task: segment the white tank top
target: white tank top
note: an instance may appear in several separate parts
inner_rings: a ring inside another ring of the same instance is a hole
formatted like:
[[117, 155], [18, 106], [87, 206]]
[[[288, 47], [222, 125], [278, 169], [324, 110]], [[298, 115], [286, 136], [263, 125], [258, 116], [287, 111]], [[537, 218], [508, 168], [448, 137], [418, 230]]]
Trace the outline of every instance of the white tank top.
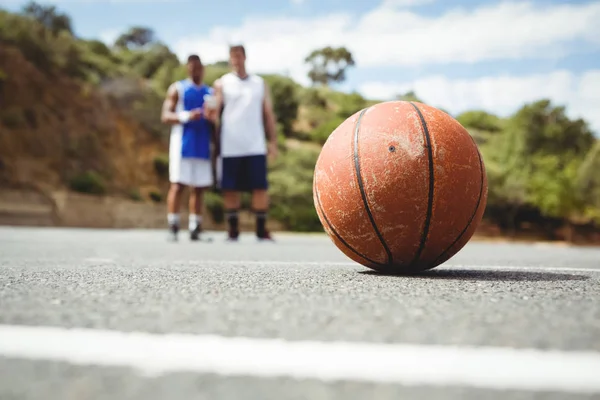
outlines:
[[243, 80], [233, 73], [229, 73], [220, 78], [222, 89], [224, 106], [221, 118], [221, 157], [234, 157], [266, 154], [267, 150], [263, 117], [264, 83], [263, 79], [256, 75], [250, 75]]

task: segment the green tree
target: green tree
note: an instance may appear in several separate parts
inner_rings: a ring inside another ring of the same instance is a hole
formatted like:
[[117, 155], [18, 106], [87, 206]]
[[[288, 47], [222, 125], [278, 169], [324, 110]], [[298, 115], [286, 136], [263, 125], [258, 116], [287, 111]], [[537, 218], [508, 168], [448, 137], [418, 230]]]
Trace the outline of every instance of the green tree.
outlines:
[[570, 120], [566, 114], [565, 106], [553, 106], [550, 100], [541, 100], [524, 106], [510, 119], [508, 129], [518, 132], [520, 139], [524, 141], [524, 150], [527, 155], [544, 154], [551, 154], [560, 155], [557, 168], [563, 167], [566, 161], [574, 157], [582, 157], [594, 142], [594, 137], [586, 122], [582, 119]]
[[419, 102], [423, 103], [423, 101], [418, 97], [414, 91], [410, 91], [403, 94], [400, 94], [396, 96], [396, 100], [407, 101], [412, 101]]
[[154, 32], [151, 28], [138, 26], [134, 26], [124, 33], [120, 35], [114, 43], [116, 47], [121, 48], [141, 48], [155, 41], [155, 36]]
[[503, 124], [501, 119], [495, 115], [481, 110], [474, 110], [461, 113], [456, 118], [465, 128], [472, 128], [480, 131], [493, 132], [498, 132], [502, 130]]
[[525, 209], [532, 207], [540, 212], [544, 218], [571, 218], [581, 214], [584, 208], [584, 202], [576, 186], [578, 172], [581, 160], [595, 139], [584, 121], [570, 119], [566, 116], [564, 107], [554, 106], [547, 100], [541, 100], [524, 106], [513, 116], [507, 120], [504, 130], [494, 135], [483, 149], [487, 165], [490, 185], [489, 204], [489, 215], [497, 220], [502, 226], [518, 228], [520, 223], [517, 216]]
[[354, 92], [344, 96], [340, 96], [339, 106], [339, 110], [337, 111], [337, 115], [342, 118], [345, 119], [364, 108], [367, 107], [367, 100], [363, 96], [358, 93]]
[[55, 6], [48, 5], [48, 6], [41, 5], [33, 1], [31, 1], [24, 6], [22, 10], [22, 14], [27, 17], [33, 18], [39, 22], [55, 35], [61, 32], [65, 31], [72, 35], [73, 34], [72, 25], [70, 17], [66, 14], [58, 12]]
[[577, 181], [578, 189], [586, 203], [586, 215], [600, 223], [600, 140], [596, 140], [595, 144], [590, 150], [584, 159], [578, 171]]
[[293, 124], [297, 117], [298, 113], [299, 102], [298, 93], [299, 85], [289, 78], [277, 75], [265, 75], [264, 78], [270, 89], [271, 93], [274, 110], [278, 121], [281, 125], [284, 135], [288, 138], [293, 132]]
[[308, 76], [314, 84], [320, 84], [327, 87], [331, 82], [343, 82], [346, 77], [346, 71], [348, 67], [356, 65], [351, 53], [346, 47], [333, 48], [329, 46], [314, 51], [305, 58], [305, 62], [311, 64], [311, 69], [308, 74]]
[[273, 204], [271, 213], [273, 217], [285, 224], [286, 228], [298, 231], [323, 231], [315, 209], [312, 194], [312, 183], [315, 164], [319, 154], [319, 149], [314, 147], [301, 147], [287, 153], [285, 157], [279, 157], [270, 168], [269, 180], [271, 189]]
[[217, 79], [221, 77], [225, 74], [230, 70], [227, 64], [223, 65], [222, 62], [206, 65], [205, 75], [204, 80], [207, 84], [212, 86]]
[[145, 78], [150, 78], [154, 76], [161, 67], [166, 66], [169, 68], [175, 68], [180, 65], [178, 57], [165, 45], [161, 43], [154, 43], [149, 46], [147, 51], [141, 52], [139, 53], [139, 57], [136, 57], [133, 65], [132, 65], [138, 74]]

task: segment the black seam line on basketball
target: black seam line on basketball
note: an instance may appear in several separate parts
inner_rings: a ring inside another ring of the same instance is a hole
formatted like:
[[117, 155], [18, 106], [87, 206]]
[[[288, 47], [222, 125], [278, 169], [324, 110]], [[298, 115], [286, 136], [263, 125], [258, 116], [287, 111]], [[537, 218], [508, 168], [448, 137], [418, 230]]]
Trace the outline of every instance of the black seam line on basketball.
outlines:
[[409, 102], [416, 111], [420, 119], [425, 139], [425, 145], [427, 149], [429, 172], [429, 188], [427, 210], [423, 229], [419, 246], [414, 258], [410, 263], [409, 268], [419, 261], [421, 255], [425, 247], [430, 227], [432, 215], [434, 192], [434, 165], [432, 148], [430, 135], [427, 124], [421, 111], [413, 102]]
[[[479, 196], [474, 211], [471, 216], [466, 226], [451, 244], [435, 259], [434, 263], [437, 263], [439, 259], [443, 258], [448, 251], [459, 241], [466, 232], [470, 226], [475, 217], [480, 206], [483, 195], [484, 172], [483, 168], [483, 164], [480, 152], [476, 146], [477, 155], [478, 155], [481, 177]], [[475, 144], [472, 137], [471, 138]]]
[[380, 266], [384, 265], [365, 256], [361, 254], [346, 242], [341, 236], [335, 229], [327, 217], [324, 211], [320, 201], [320, 197], [315, 184], [315, 192], [317, 200], [317, 204], [322, 215], [326, 223], [336, 237], [351, 251], [358, 256], [376, 265]]
[[358, 148], [358, 140], [361, 120], [368, 108], [364, 108], [360, 114], [355, 125], [354, 134], [354, 159], [357, 181], [362, 198], [364, 206], [372, 226], [382, 245], [383, 246], [388, 258], [387, 265], [391, 265], [393, 260], [392, 254], [377, 226], [369, 206], [363, 182], [360, 166], [360, 158]]

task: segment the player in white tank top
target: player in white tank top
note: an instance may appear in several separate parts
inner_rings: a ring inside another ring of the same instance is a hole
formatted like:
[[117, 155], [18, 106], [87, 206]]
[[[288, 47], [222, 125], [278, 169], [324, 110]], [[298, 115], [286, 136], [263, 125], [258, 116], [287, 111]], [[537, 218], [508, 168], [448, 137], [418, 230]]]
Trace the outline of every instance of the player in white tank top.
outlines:
[[272, 158], [277, 156], [277, 145], [276, 122], [270, 96], [270, 91], [263, 79], [257, 75], [247, 73], [245, 66], [246, 54], [243, 46], [231, 46], [230, 51], [230, 61], [233, 71], [226, 74], [216, 81], [214, 85], [220, 116], [216, 113], [212, 116], [215, 122], [220, 118], [220, 161], [218, 177], [224, 196], [224, 204], [229, 227], [228, 240], [237, 240], [239, 234], [238, 221], [238, 211], [241, 206], [240, 193], [244, 191], [252, 191], [252, 208], [256, 215], [256, 234], [259, 240], [272, 240], [270, 234], [266, 228], [266, 215], [269, 205], [267, 174], [267, 155]]
[[267, 149], [265, 133], [265, 125], [263, 121], [263, 101], [265, 94], [265, 84], [262, 78], [256, 75], [249, 75], [242, 79], [235, 73], [231, 72], [218, 79], [222, 90], [223, 103], [226, 104], [221, 115], [221, 143], [220, 156], [225, 157], [236, 157], [256, 155], [263, 155], [267, 153]]

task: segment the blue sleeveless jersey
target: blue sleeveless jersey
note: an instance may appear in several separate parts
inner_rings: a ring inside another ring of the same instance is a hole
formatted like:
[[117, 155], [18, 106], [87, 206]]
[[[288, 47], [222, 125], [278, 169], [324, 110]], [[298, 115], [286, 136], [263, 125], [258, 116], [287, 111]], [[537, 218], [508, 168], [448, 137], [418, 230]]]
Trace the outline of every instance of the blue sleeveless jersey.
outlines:
[[[183, 158], [199, 158], [210, 159], [211, 124], [203, 117], [195, 121], [189, 121], [182, 125], [182, 142], [181, 154]], [[190, 79], [186, 79], [179, 82], [181, 86], [179, 104], [179, 110], [191, 111], [196, 108], [201, 108], [204, 103], [204, 96], [208, 94], [213, 95], [213, 89], [206, 85], [197, 86]]]

